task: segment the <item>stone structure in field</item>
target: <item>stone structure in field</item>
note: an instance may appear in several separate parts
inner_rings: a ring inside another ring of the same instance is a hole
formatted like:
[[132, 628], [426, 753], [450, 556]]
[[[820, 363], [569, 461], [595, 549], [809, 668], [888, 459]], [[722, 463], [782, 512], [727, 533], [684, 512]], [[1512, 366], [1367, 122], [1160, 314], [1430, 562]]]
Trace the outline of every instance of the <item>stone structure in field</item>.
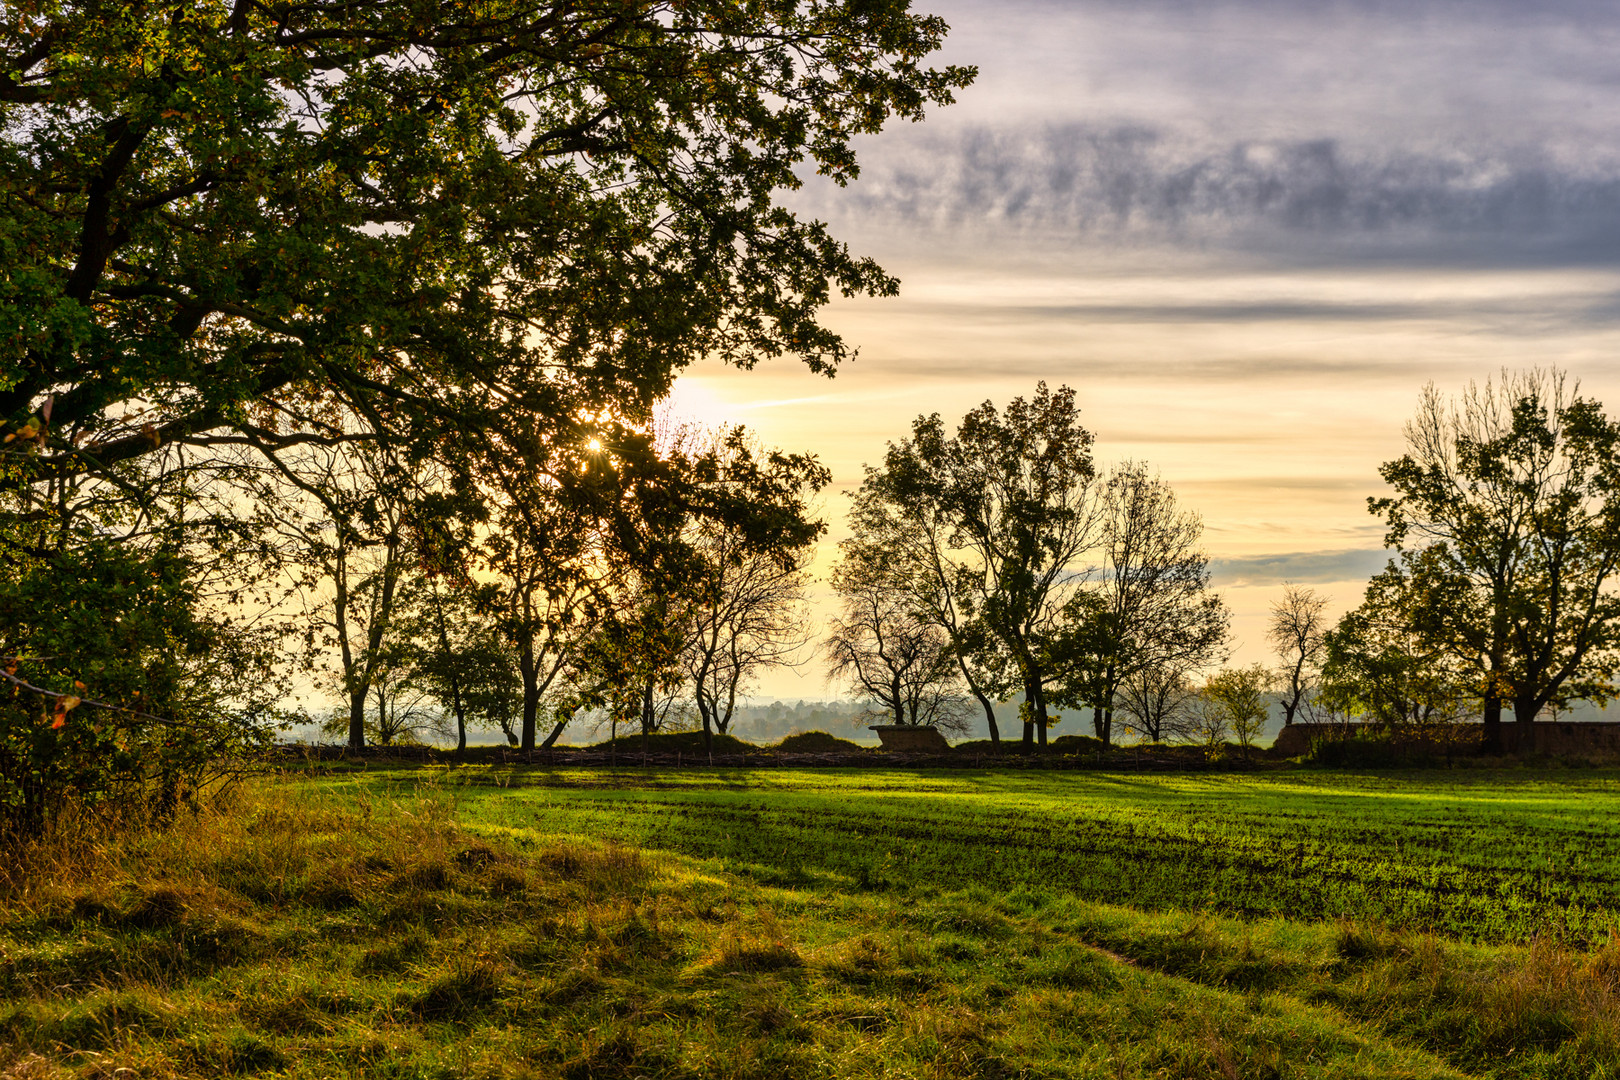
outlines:
[[934, 726], [912, 725], [875, 725], [868, 728], [879, 736], [882, 750], [918, 753], [946, 753], [951, 748], [942, 733]]

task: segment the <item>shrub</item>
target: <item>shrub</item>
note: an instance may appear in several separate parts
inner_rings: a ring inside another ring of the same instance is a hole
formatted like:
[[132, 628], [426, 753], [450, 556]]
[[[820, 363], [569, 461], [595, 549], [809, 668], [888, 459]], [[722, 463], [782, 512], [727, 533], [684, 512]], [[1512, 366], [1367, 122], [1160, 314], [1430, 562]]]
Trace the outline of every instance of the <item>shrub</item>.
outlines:
[[827, 753], [857, 751], [867, 749], [854, 742], [834, 736], [829, 733], [820, 730], [792, 734], [784, 738], [775, 748], [784, 752], [803, 753]]
[[225, 621], [210, 619], [198, 609], [192, 567], [179, 556], [122, 549], [107, 541], [96, 541], [25, 562], [0, 581], [0, 660], [13, 681], [0, 694], [0, 834], [37, 835], [68, 806], [162, 819], [219, 775], [218, 763], [269, 736], [263, 720], [280, 691], [268, 674], [269, 641], [246, 635]]
[[1093, 737], [1081, 735], [1063, 735], [1051, 741], [1049, 745], [1050, 752], [1062, 755], [1093, 754], [1103, 751], [1105, 747], [1101, 741]]

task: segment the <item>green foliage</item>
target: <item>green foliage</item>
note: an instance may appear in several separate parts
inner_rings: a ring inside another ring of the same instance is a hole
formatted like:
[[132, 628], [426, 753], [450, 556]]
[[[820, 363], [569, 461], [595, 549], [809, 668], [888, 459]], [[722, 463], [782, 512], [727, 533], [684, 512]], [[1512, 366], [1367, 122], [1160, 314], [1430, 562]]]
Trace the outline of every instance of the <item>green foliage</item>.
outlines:
[[31, 561], [25, 569], [0, 579], [0, 653], [10, 674], [39, 690], [9, 684], [0, 707], [0, 833], [39, 830], [68, 804], [136, 816], [166, 816], [208, 782], [223, 758], [263, 742], [281, 686], [271, 673], [273, 641], [256, 638], [223, 621], [210, 620], [198, 608], [192, 569], [182, 557], [91, 541]]
[[[743, 366], [784, 353], [830, 371], [849, 351], [815, 316], [832, 292], [892, 294], [894, 280], [776, 202], [807, 164], [842, 184], [858, 172], [851, 141], [897, 116], [916, 120], [973, 78], [972, 68], [925, 69], [947, 27], [897, 1], [833, 5], [627, 4], [594, 0], [556, 9], [515, 3], [276, 9], [211, 2], [153, 7], [51, 2], [0, 25], [1, 78], [0, 245], [9, 271], [0, 292], [0, 414], [23, 438], [6, 449], [28, 478], [86, 474], [224, 429], [272, 454], [297, 443], [288, 428], [324, 431], [335, 402], [370, 420], [375, 436], [422, 458], [517, 454], [603, 412], [642, 416], [684, 364], [710, 354]], [[48, 426], [35, 415], [48, 394], [56, 407]]]
[[[852, 143], [897, 117], [915, 120], [973, 79], [972, 68], [926, 68], [947, 27], [898, 0], [827, 4], [498, 3], [276, 8], [218, 2], [137, 6], [44, 0], [0, 20], [0, 264], [0, 525], [44, 520], [81, 540], [68, 521], [89, 505], [135, 532], [155, 520], [205, 539], [255, 533], [266, 563], [324, 564], [279, 584], [333, 598], [328, 625], [308, 628], [308, 646], [339, 645], [352, 745], [364, 742], [364, 710], [383, 662], [407, 688], [392, 592], [411, 572], [403, 546], [437, 538], [465, 553], [491, 527], [480, 568], [509, 586], [505, 615], [522, 680], [522, 744], [532, 748], [541, 698], [577, 633], [575, 595], [606, 558], [654, 565], [671, 520], [695, 513], [743, 523], [751, 537], [788, 528], [774, 511], [747, 519], [747, 502], [662, 459], [650, 431], [652, 407], [688, 363], [712, 356], [743, 367], [784, 354], [830, 374], [850, 350], [817, 316], [833, 293], [892, 295], [896, 281], [780, 202], [807, 166], [843, 185], [858, 172]], [[416, 687], [476, 711], [444, 668], [453, 652], [489, 676], [504, 660], [490, 643], [442, 641]], [[279, 513], [301, 498], [310, 512], [298, 552]], [[319, 473], [352, 458], [363, 467], [335, 486]], [[484, 718], [506, 722], [485, 694]]]
[[[1047, 694], [1062, 672], [1052, 649], [1064, 626], [1064, 606], [1075, 591], [1074, 565], [1093, 541], [1091, 433], [1080, 425], [1073, 389], [1040, 384], [1032, 398], [1014, 398], [1003, 411], [988, 401], [967, 413], [951, 435], [937, 413], [914, 420], [911, 437], [889, 446], [882, 468], [869, 468], [851, 516], [858, 541], [883, 554], [904, 583], [904, 605], [945, 631], [972, 690], [982, 700], [1004, 700], [1022, 692], [1026, 706], [1025, 742], [1047, 741]], [[996, 732], [992, 711], [986, 706], [992, 733]]]
[[1417, 609], [1430, 601], [1399, 568], [1392, 567], [1371, 579], [1362, 604], [1347, 614], [1325, 636], [1321, 704], [1333, 712], [1391, 726], [1452, 722], [1470, 715], [1478, 700], [1473, 692], [1477, 684], [1454, 652], [1416, 628], [1428, 617]]
[[1263, 665], [1256, 664], [1243, 668], [1221, 669], [1206, 680], [1198, 708], [1213, 715], [1204, 721], [1207, 730], [1228, 732], [1237, 740], [1245, 755], [1249, 753], [1253, 742], [1263, 729], [1269, 713], [1266, 695], [1271, 683], [1271, 675]]
[[1397, 495], [1368, 502], [1388, 522], [1387, 544], [1400, 550], [1400, 561], [1387, 572], [1412, 599], [1404, 611], [1410, 631], [1428, 647], [1467, 666], [1487, 724], [1497, 723], [1503, 703], [1510, 703], [1518, 720], [1531, 721], [1545, 708], [1576, 699], [1607, 700], [1620, 664], [1620, 595], [1614, 580], [1620, 565], [1620, 427], [1558, 370], [1503, 373], [1498, 383], [1472, 388], [1449, 405], [1430, 384], [1407, 434], [1410, 452], [1379, 470]]
[[[1053, 699], [1068, 706], [1092, 705], [1096, 735], [1106, 744], [1112, 741], [1114, 711], [1124, 687], [1154, 671], [1187, 673], [1221, 660], [1231, 617], [1221, 598], [1209, 592], [1209, 557], [1202, 547], [1202, 520], [1193, 512], [1180, 510], [1172, 487], [1140, 462], [1128, 462], [1115, 469], [1101, 488], [1098, 581], [1071, 600], [1065, 612], [1067, 622], [1052, 650], [1062, 661], [1066, 673]], [[1161, 716], [1148, 725], [1159, 735], [1165, 726]]]

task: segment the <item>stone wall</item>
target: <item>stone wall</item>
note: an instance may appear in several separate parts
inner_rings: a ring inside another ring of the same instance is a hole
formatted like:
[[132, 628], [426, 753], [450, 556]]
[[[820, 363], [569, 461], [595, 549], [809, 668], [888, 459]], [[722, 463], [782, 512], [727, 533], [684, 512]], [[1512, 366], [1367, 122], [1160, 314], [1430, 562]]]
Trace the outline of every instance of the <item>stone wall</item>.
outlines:
[[[1506, 720], [1502, 725], [1503, 752], [1511, 754], [1560, 757], [1620, 755], [1620, 722], [1560, 722], [1540, 721], [1528, 725]], [[1479, 724], [1458, 724], [1409, 729], [1399, 731], [1393, 741], [1397, 744], [1436, 753], [1470, 754], [1480, 752], [1483, 727]], [[1274, 751], [1281, 756], [1296, 757], [1309, 753], [1312, 742], [1319, 738], [1336, 739], [1362, 731], [1379, 729], [1382, 725], [1297, 723], [1282, 728], [1273, 745]]]

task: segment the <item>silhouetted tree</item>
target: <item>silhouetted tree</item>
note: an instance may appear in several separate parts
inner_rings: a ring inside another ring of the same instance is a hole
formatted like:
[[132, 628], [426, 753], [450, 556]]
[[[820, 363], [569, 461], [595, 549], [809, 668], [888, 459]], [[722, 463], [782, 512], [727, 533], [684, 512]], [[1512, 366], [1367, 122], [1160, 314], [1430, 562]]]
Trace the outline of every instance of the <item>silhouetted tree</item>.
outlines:
[[1558, 370], [1503, 372], [1499, 382], [1470, 387], [1455, 402], [1447, 403], [1432, 384], [1425, 389], [1416, 418], [1406, 426], [1408, 453], [1380, 470], [1398, 494], [1368, 502], [1387, 522], [1386, 544], [1400, 551], [1390, 572], [1403, 578], [1414, 631], [1427, 647], [1442, 650], [1473, 668], [1489, 745], [1499, 746], [1502, 705], [1509, 702], [1519, 723], [1530, 723], [1544, 708], [1573, 699], [1607, 700], [1620, 662], [1620, 597], [1613, 578], [1620, 563], [1620, 428]]
[[935, 726], [952, 731], [965, 731], [971, 703], [962, 690], [962, 682], [947, 634], [930, 618], [914, 609], [908, 589], [893, 579], [898, 569], [884, 550], [864, 546], [857, 537], [842, 544], [842, 559], [832, 574], [832, 584], [841, 601], [839, 614], [833, 618], [823, 647], [829, 659], [830, 679], [845, 685], [876, 706], [879, 714], [892, 724]]
[[1161, 667], [1191, 671], [1220, 660], [1231, 617], [1222, 600], [1209, 592], [1208, 555], [1201, 549], [1202, 523], [1196, 514], [1179, 509], [1171, 486], [1140, 463], [1129, 462], [1116, 469], [1104, 484], [1100, 565], [1082, 600], [1073, 604], [1066, 616], [1081, 627], [1070, 635], [1070, 672], [1063, 698], [1093, 706], [1095, 735], [1106, 745], [1111, 744], [1113, 715], [1119, 685], [1139, 670]]
[[1468, 665], [1443, 643], [1419, 629], [1429, 618], [1418, 608], [1428, 602], [1424, 593], [1413, 589], [1411, 579], [1393, 565], [1371, 581], [1362, 604], [1347, 614], [1325, 636], [1320, 702], [1333, 713], [1391, 726], [1457, 722], [1466, 718], [1478, 703], [1477, 682]]
[[1185, 738], [1188, 733], [1192, 710], [1198, 694], [1198, 688], [1191, 678], [1189, 669], [1169, 662], [1135, 668], [1120, 681], [1116, 698], [1116, 707], [1120, 719], [1128, 729], [1155, 743]]
[[950, 436], [938, 414], [916, 419], [911, 438], [890, 446], [882, 469], [871, 471], [863, 488], [896, 512], [909, 515], [921, 525], [922, 567], [936, 578], [937, 611], [944, 613], [946, 597], [957, 636], [951, 646], [963, 653], [974, 643], [980, 672], [995, 680], [986, 690], [1001, 699], [1022, 691], [1025, 749], [1047, 743], [1048, 692], [1062, 674], [1050, 650], [1062, 628], [1064, 607], [1083, 580], [1079, 560], [1095, 541], [1097, 515], [1092, 493], [1091, 434], [1079, 424], [1073, 390], [1065, 386], [1051, 392], [1043, 381], [1031, 399], [1015, 398], [1003, 412], [988, 401], [968, 413]]
[[982, 711], [992, 743], [1001, 743], [994, 705], [1007, 681], [1008, 662], [1005, 649], [981, 618], [970, 615], [985, 582], [954, 542], [954, 512], [931, 486], [922, 483], [910, 442], [892, 446], [884, 468], [868, 467], [865, 481], [855, 495], [849, 521], [855, 538], [843, 545], [848, 564], [883, 565], [881, 580], [869, 584], [888, 591], [884, 604], [893, 604], [942, 633], [948, 645], [946, 654], [962, 684]]
[[739, 428], [700, 436], [683, 450], [711, 463], [706, 485], [754, 485], [768, 501], [756, 512], [775, 511], [793, 526], [764, 542], [750, 536], [742, 521], [715, 517], [695, 518], [684, 533], [690, 552], [681, 587], [682, 661], [704, 730], [728, 733], [739, 696], [759, 674], [769, 669], [796, 666], [810, 638], [805, 598], [809, 580], [808, 563], [824, 524], [809, 515], [809, 500], [828, 482], [828, 472], [811, 458], [770, 454]]
[[1327, 599], [1308, 587], [1285, 583], [1283, 597], [1272, 605], [1267, 630], [1267, 639], [1279, 661], [1276, 678], [1285, 726], [1293, 723], [1298, 712], [1320, 685], [1321, 665], [1325, 655], [1325, 635], [1329, 627], [1325, 614]]

